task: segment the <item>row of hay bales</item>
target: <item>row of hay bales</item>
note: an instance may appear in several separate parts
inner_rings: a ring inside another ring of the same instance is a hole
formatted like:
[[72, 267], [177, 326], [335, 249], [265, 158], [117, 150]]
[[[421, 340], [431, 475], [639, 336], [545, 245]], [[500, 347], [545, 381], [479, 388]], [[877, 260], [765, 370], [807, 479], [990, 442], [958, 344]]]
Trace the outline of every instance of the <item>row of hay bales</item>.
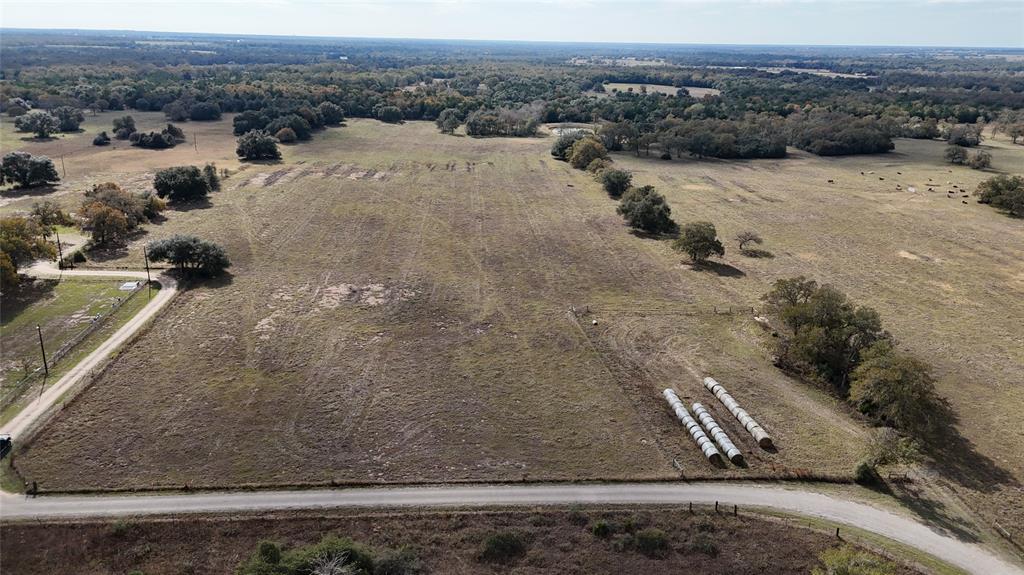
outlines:
[[[738, 449], [718, 423], [701, 403], [694, 403], [691, 407], [696, 416], [695, 420], [673, 390], [668, 388], [663, 391], [663, 395], [671, 408], [704, 455], [714, 465], [723, 465], [723, 451], [728, 460], [737, 465], [743, 464], [742, 452]], [[719, 382], [710, 377], [704, 377], [703, 385], [720, 401], [751, 435], [762, 449], [772, 449], [774, 445], [772, 438], [757, 421], [744, 410]]]

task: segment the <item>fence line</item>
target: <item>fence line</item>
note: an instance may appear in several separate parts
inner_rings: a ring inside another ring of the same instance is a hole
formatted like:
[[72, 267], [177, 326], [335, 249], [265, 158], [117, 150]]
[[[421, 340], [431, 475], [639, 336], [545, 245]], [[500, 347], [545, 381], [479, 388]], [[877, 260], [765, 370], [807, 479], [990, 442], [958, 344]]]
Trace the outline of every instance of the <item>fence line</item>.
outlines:
[[[106, 324], [108, 319], [126, 303], [136, 296], [146, 285], [144, 281], [139, 280], [139, 285], [123, 298], [111, 305], [110, 310], [95, 319], [84, 329], [78, 333], [47, 357], [50, 368], [57, 364], [87, 338]], [[46, 371], [43, 367], [39, 367], [14, 383], [3, 387], [7, 388], [0, 397], [0, 409], [4, 409], [16, 401], [32, 384], [35, 378]]]

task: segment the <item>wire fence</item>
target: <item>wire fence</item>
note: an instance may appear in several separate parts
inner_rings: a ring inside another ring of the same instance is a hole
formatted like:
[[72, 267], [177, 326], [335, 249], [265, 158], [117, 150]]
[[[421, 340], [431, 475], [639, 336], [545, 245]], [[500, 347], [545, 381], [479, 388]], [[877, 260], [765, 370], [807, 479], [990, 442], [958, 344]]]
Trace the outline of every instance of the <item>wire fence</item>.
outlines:
[[[46, 358], [51, 369], [70, 353], [87, 338], [105, 325], [110, 317], [114, 314], [126, 303], [136, 296], [146, 285], [144, 281], [138, 281], [137, 286], [126, 296], [113, 303], [108, 311], [95, 318], [82, 330], [67, 341], [58, 349]], [[12, 384], [5, 384], [0, 392], [0, 409], [4, 409], [17, 401], [28, 388], [47, 370], [41, 365]]]

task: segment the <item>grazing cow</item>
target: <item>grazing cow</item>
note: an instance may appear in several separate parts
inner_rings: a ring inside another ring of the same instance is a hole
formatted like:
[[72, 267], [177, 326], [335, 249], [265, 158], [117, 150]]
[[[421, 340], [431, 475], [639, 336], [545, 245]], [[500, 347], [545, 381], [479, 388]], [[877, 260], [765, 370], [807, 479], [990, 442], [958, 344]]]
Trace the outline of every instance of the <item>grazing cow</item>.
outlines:
[[834, 183], [834, 180], [830, 179], [829, 178], [828, 183], [832, 184], [830, 183]]

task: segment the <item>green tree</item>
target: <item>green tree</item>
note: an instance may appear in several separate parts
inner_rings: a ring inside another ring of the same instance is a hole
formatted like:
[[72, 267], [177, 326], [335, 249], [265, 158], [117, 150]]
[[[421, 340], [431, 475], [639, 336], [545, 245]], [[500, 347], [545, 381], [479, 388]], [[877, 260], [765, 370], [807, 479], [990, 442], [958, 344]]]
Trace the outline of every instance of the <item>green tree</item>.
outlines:
[[974, 193], [980, 203], [991, 205], [996, 208], [1017, 217], [1024, 217], [1024, 177], [1001, 174], [981, 182]]
[[190, 235], [175, 235], [169, 238], [150, 242], [147, 246], [148, 257], [153, 261], [166, 261], [177, 267], [182, 274], [189, 276], [193, 275], [214, 276], [219, 275], [231, 265], [225, 250], [216, 244]]
[[724, 247], [717, 237], [717, 232], [712, 222], [702, 221], [686, 223], [682, 228], [680, 237], [673, 242], [673, 248], [687, 254], [693, 262], [700, 264], [706, 262], [708, 258], [715, 255], [723, 256], [725, 252]]
[[159, 198], [168, 198], [172, 202], [190, 201], [205, 198], [210, 190], [210, 183], [197, 166], [177, 166], [160, 170], [156, 173], [153, 185]]
[[210, 191], [219, 191], [221, 188], [221, 182], [215, 164], [207, 163], [203, 168], [203, 176], [207, 183]]
[[51, 200], [46, 200], [42, 202], [37, 202], [32, 205], [31, 213], [34, 220], [46, 229], [61, 225], [70, 225], [75, 222], [68, 213], [63, 210], [60, 205]]
[[7, 183], [12, 183], [26, 188], [49, 184], [60, 180], [52, 160], [45, 156], [33, 156], [27, 152], [16, 151], [6, 154], [0, 161], [0, 185]]
[[438, 116], [435, 123], [443, 134], [452, 134], [458, 127], [461, 124], [460, 115], [457, 109], [451, 108], [445, 108]]
[[3, 268], [2, 278], [3, 284], [0, 289], [5, 290], [16, 287], [18, 282], [17, 272], [18, 268], [37, 259], [54, 259], [57, 254], [56, 246], [45, 240], [45, 228], [32, 219], [18, 216], [0, 218], [0, 262]]
[[79, 213], [83, 221], [82, 228], [91, 231], [93, 244], [100, 246], [104, 246], [123, 242], [132, 228], [126, 215], [121, 211], [97, 201], [85, 203]]
[[80, 124], [86, 119], [83, 113], [80, 109], [69, 106], [60, 106], [52, 110], [52, 115], [58, 119], [58, 130], [62, 132], [73, 132], [79, 130]]
[[632, 179], [631, 173], [624, 170], [611, 169], [601, 172], [600, 179], [603, 187], [607, 194], [613, 198], [619, 198], [629, 189]]
[[860, 364], [853, 370], [850, 398], [860, 411], [873, 417], [880, 422], [904, 431], [915, 437], [930, 437], [949, 420], [949, 408], [947, 402], [937, 394], [929, 366], [914, 357], [895, 350], [891, 341], [881, 339], [862, 353]]
[[212, 102], [198, 102], [189, 107], [189, 119], [197, 121], [212, 121], [221, 119], [222, 113], [220, 106]]
[[964, 147], [957, 145], [948, 145], [944, 153], [944, 156], [947, 161], [954, 164], [959, 165], [966, 163], [968, 156], [968, 152]]
[[971, 169], [984, 169], [990, 167], [992, 158], [991, 154], [984, 150], [980, 150], [970, 155], [966, 163]]
[[134, 118], [129, 115], [113, 119], [113, 130], [116, 138], [124, 140], [129, 138], [131, 134], [137, 131]]
[[251, 130], [238, 138], [236, 153], [241, 159], [250, 161], [257, 160], [273, 160], [280, 159], [281, 155], [277, 145], [277, 141], [264, 130]]
[[638, 188], [630, 188], [621, 198], [617, 211], [631, 227], [650, 233], [671, 233], [677, 230], [679, 226], [671, 219], [671, 210], [663, 196], [656, 192], [653, 186], [645, 186]]
[[382, 106], [377, 106], [374, 111], [374, 115], [379, 121], [387, 123], [400, 123], [403, 119], [403, 115], [401, 109], [395, 106], [389, 105]]
[[331, 102], [325, 101], [317, 106], [317, 111], [322, 119], [324, 125], [340, 125], [344, 120], [344, 110], [339, 106]]
[[278, 142], [283, 143], [291, 143], [297, 141], [297, 136], [292, 128], [288, 127], [283, 127], [274, 134], [274, 136]]
[[58, 119], [47, 112], [39, 110], [34, 110], [16, 118], [15, 123], [16, 129], [21, 132], [33, 132], [37, 138], [46, 138], [59, 129], [60, 123]]

